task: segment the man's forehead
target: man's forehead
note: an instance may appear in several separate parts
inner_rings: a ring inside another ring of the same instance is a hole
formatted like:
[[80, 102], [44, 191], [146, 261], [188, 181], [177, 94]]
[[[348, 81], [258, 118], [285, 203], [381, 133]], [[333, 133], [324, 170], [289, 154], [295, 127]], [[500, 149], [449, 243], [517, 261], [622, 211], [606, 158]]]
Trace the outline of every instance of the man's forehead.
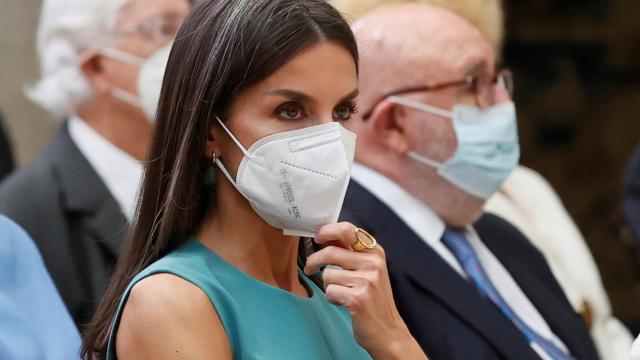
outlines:
[[366, 15], [354, 25], [358, 40], [364, 67], [368, 63], [373, 64], [378, 63], [379, 71], [385, 68], [394, 72], [396, 78], [410, 76], [417, 81], [439, 82], [452, 80], [452, 76], [462, 77], [480, 68], [493, 68], [493, 52], [491, 46], [478, 30], [461, 17], [446, 10], [423, 4], [405, 4], [379, 8]]
[[440, 47], [436, 47], [437, 51], [414, 51], [405, 55], [404, 66], [412, 70], [412, 76], [431, 85], [463, 78], [470, 75], [476, 75], [487, 70], [492, 70], [494, 66], [492, 55], [484, 48], [475, 44], [462, 41], [458, 43], [451, 43]]

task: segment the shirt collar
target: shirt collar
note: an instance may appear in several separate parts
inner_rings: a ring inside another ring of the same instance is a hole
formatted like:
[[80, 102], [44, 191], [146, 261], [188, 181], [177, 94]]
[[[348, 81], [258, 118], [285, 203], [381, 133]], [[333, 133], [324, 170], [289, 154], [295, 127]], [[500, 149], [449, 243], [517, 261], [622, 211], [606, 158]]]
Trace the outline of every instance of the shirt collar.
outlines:
[[440, 246], [440, 240], [445, 230], [445, 224], [441, 218], [428, 206], [419, 200], [393, 181], [380, 173], [370, 168], [358, 163], [354, 163], [352, 170], [352, 177], [361, 185], [392, 210], [397, 215], [417, 234], [426, 242], [433, 247]]
[[143, 167], [142, 163], [108, 141], [76, 115], [69, 118], [69, 132], [73, 141], [105, 184], [107, 188], [119, 205], [123, 213], [131, 223], [135, 209], [138, 190], [141, 183], [143, 172]]

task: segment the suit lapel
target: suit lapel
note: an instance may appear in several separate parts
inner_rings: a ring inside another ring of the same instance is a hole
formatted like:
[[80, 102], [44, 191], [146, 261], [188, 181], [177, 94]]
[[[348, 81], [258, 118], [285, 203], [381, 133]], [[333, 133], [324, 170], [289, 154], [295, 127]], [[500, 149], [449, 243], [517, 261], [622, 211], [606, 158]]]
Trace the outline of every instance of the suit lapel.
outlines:
[[505, 358], [530, 359], [538, 359], [518, 330], [509, 320], [504, 317], [492, 303], [479, 295], [473, 286], [464, 279], [421, 239], [414, 233], [385, 205], [353, 180], [349, 187], [343, 213], [344, 220], [351, 220], [368, 229], [378, 240], [385, 249], [390, 267], [399, 270], [421, 289], [430, 293], [466, 323], [495, 347]]
[[99, 242], [115, 257], [120, 251], [123, 237], [127, 227], [127, 220], [120, 210], [119, 206], [101, 179], [73, 142], [68, 132], [66, 124], [56, 139], [60, 144], [58, 148], [61, 153], [56, 155], [55, 172], [61, 187], [63, 202], [67, 212], [76, 214], [82, 218], [86, 229]]
[[[518, 238], [525, 243], [527, 239], [514, 228], [502, 226], [496, 226], [494, 217], [486, 214], [475, 226], [477, 232], [491, 252], [496, 256], [528, 298], [546, 321], [553, 333], [561, 339], [569, 349], [573, 356], [580, 359], [595, 359], [596, 350], [592, 347], [591, 351], [586, 352], [585, 345], [592, 344], [588, 336], [579, 336], [585, 333], [585, 327], [580, 317], [571, 311], [571, 307], [562, 290], [557, 284], [549, 271], [549, 279], [541, 278], [540, 273], [532, 270], [518, 260], [527, 254], [516, 254], [500, 245]], [[505, 231], [495, 232], [496, 227]], [[555, 285], [555, 289], [551, 287]]]

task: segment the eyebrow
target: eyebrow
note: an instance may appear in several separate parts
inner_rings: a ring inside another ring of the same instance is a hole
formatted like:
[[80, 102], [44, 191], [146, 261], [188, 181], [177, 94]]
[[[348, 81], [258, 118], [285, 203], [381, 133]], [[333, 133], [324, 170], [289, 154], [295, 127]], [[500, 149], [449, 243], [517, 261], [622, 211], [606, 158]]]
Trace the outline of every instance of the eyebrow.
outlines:
[[273, 90], [266, 93], [266, 95], [277, 96], [281, 96], [289, 98], [294, 101], [307, 102], [312, 102], [315, 100], [311, 96], [299, 91], [287, 89], [276, 89], [278, 90]]
[[358, 96], [359, 94], [359, 89], [357, 88], [342, 98], [339, 102], [341, 103], [347, 101], [352, 100]]
[[[277, 96], [282, 96], [290, 98], [292, 100], [302, 102], [306, 102], [310, 103], [315, 102], [315, 99], [309, 95], [299, 91], [288, 89], [278, 89], [267, 92], [266, 95]], [[359, 89], [357, 88], [342, 98], [339, 102], [340, 103], [354, 99], [359, 93]]]

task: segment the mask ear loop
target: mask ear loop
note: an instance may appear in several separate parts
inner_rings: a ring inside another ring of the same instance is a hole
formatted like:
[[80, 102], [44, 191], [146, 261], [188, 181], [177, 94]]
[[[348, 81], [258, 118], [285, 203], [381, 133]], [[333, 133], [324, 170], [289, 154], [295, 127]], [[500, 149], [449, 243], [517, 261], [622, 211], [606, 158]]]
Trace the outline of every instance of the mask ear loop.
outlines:
[[[416, 110], [425, 112], [451, 119], [453, 118], [453, 113], [449, 111], [432, 106], [411, 100], [396, 96], [392, 96], [388, 99], [394, 103], [412, 108]], [[409, 157], [421, 163], [436, 169], [440, 169], [444, 166], [442, 163], [435, 161], [419, 154], [413, 151], [408, 153]]]
[[105, 56], [113, 59], [118, 60], [131, 64], [141, 66], [145, 63], [145, 59], [125, 52], [118, 49], [107, 47], [108, 48], [103, 48], [96, 50], [101, 54]]
[[241, 195], [246, 198], [246, 196], [241, 192], [236, 183], [231, 176], [224, 166], [219, 160], [220, 159], [215, 159], [215, 163], [220, 170], [227, 179], [236, 189]]
[[436, 107], [430, 105], [407, 99], [402, 97], [396, 96], [390, 96], [389, 100], [394, 103], [406, 106], [413, 109], [421, 111], [444, 117], [451, 119], [453, 118], [453, 112]]
[[112, 90], [111, 88], [111, 94], [116, 98], [131, 105], [139, 108], [142, 109], [142, 103], [139, 97], [128, 92], [117, 88], [113, 88]]
[[[254, 157], [246, 151], [246, 150], [242, 145], [237, 139], [224, 124], [220, 118], [216, 115], [213, 115], [221, 126], [230, 137], [232, 140], [240, 149], [247, 158], [254, 161]], [[236, 189], [242, 196], [249, 200], [240, 190], [237, 185], [235, 181], [225, 167], [221, 162], [218, 155], [215, 160], [215, 163], [220, 170], [227, 179]]]
[[216, 115], [214, 115], [216, 119], [221, 126], [230, 137], [232, 140], [243, 153], [247, 158], [252, 159], [254, 158], [237, 139], [230, 131], [225, 125], [220, 118]]
[[407, 155], [414, 160], [434, 168], [439, 169], [443, 167], [443, 164], [430, 159], [417, 153], [413, 151], [412, 151], [407, 154]]
[[[139, 57], [114, 48], [102, 48], [97, 50], [98, 53], [104, 56], [123, 62], [141, 67], [145, 63], [145, 59]], [[142, 103], [139, 97], [124, 90], [116, 88], [111, 90], [112, 95], [118, 99], [138, 108], [142, 108]]]

